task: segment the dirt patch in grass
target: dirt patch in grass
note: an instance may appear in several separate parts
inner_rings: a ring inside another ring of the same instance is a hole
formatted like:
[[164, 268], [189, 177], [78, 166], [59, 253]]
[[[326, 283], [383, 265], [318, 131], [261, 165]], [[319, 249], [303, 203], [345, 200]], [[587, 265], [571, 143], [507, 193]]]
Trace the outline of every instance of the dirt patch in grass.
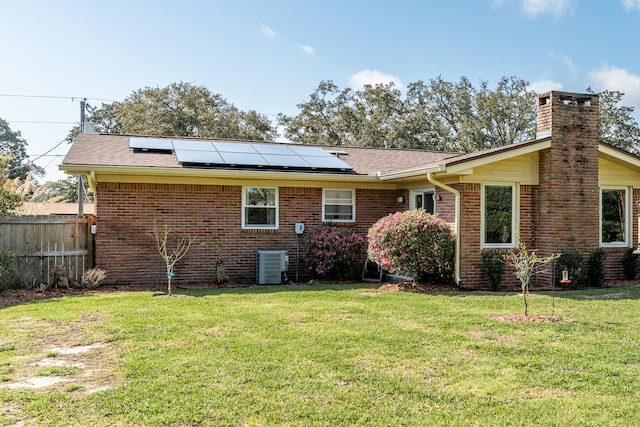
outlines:
[[534, 315], [526, 315], [520, 314], [516, 315], [491, 316], [491, 319], [503, 322], [510, 323], [565, 323], [570, 322], [570, 320], [554, 316]]
[[12, 389], [18, 388], [37, 389], [48, 389], [57, 388], [61, 391], [70, 384], [75, 384], [78, 391], [88, 394], [112, 387], [118, 382], [111, 371], [113, 365], [106, 353], [108, 343], [95, 343], [89, 345], [69, 347], [54, 347], [46, 349], [41, 349], [44, 356], [36, 360], [18, 367], [12, 374], [12, 380], [4, 383], [0, 386]]
[[182, 294], [177, 294], [173, 293], [171, 294], [160, 294], [153, 296], [156, 298], [185, 298], [189, 297], [191, 298], [195, 298], [195, 296]]

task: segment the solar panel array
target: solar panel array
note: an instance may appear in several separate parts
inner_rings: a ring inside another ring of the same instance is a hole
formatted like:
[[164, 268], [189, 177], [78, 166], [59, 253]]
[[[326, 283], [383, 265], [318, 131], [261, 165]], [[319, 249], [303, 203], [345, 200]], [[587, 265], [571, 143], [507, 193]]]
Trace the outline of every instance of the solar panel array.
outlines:
[[179, 163], [184, 164], [210, 166], [215, 165], [230, 166], [311, 169], [352, 170], [350, 166], [330, 152], [318, 147], [261, 143], [244, 143], [228, 141], [203, 141], [157, 138], [142, 138], [130, 137], [129, 148], [145, 151], [173, 151]]

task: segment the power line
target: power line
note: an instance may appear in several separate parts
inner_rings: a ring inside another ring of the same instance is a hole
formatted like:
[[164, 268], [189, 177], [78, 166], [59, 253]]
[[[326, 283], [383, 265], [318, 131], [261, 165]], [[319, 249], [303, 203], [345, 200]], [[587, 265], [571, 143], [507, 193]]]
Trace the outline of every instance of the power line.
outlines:
[[110, 102], [119, 102], [114, 100], [108, 99], [97, 98], [72, 96], [61, 96], [39, 95], [35, 95], [13, 94], [0, 94], [0, 97], [11, 97], [30, 98], [34, 98], [57, 99], [69, 99], [73, 101], [77, 99], [83, 99], [99, 101]]
[[49, 150], [43, 154], [39, 156], [34, 159], [30, 160], [31, 164], [32, 163], [47, 155], [53, 151], [55, 149], [61, 145], [66, 141], [66, 138], [62, 140], [57, 144]]
[[27, 154], [27, 157], [35, 157], [39, 158], [46, 157], [63, 157], [66, 155], [64, 154]]
[[40, 121], [20, 120], [6, 120], [6, 122], [11, 123], [33, 124], [78, 124], [78, 122], [73, 122], [53, 121]]
[[56, 162], [56, 157], [59, 157], [57, 156], [55, 157], [53, 157], [47, 164], [43, 166], [43, 169], [45, 169], [51, 165], [55, 160]]

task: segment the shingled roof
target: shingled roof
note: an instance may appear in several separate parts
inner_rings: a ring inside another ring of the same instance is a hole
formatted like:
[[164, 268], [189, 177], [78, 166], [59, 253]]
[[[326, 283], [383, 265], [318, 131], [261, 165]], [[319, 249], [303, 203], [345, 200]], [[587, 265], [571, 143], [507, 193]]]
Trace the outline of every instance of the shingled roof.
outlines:
[[[176, 173], [187, 167], [178, 162], [175, 154], [166, 152], [142, 151], [134, 151], [129, 146], [130, 136], [107, 134], [79, 134], [63, 161], [60, 169], [65, 170], [71, 168], [85, 167], [89, 170], [103, 168], [140, 168], [148, 171], [155, 168], [176, 169]], [[353, 173], [360, 175], [373, 175], [437, 164], [460, 155], [459, 153], [452, 153], [416, 150], [325, 146], [321, 147], [330, 151], [338, 151], [347, 154], [340, 154], [340, 159], [353, 168]], [[281, 144], [276, 142], [251, 141], [252, 143]], [[207, 170], [214, 175], [216, 167], [208, 167]], [[239, 143], [247, 143], [250, 141], [231, 141]], [[180, 137], [181, 141], [190, 138]], [[205, 141], [216, 141], [209, 139]]]

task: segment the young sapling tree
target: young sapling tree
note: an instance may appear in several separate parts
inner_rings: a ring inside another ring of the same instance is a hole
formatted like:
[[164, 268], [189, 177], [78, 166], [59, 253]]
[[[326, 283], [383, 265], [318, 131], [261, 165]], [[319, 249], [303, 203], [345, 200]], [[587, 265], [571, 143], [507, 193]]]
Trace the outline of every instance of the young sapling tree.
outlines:
[[171, 231], [168, 225], [160, 226], [154, 219], [152, 229], [147, 233], [156, 244], [156, 248], [163, 259], [165, 263], [167, 276], [167, 287], [168, 295], [171, 295], [172, 290], [171, 286], [171, 282], [174, 275], [174, 267], [177, 262], [184, 257], [195, 240], [195, 238], [182, 238], [178, 240], [173, 248], [169, 248], [170, 243], [169, 238]]
[[518, 249], [512, 250], [505, 254], [505, 259], [508, 264], [514, 268], [514, 273], [520, 281], [524, 300], [524, 315], [528, 317], [528, 304], [529, 288], [531, 279], [534, 275], [545, 272], [543, 269], [546, 264], [555, 259], [559, 258], [560, 254], [552, 254], [544, 258], [539, 258], [534, 250], [528, 251], [524, 243], [517, 236], [518, 245]]

